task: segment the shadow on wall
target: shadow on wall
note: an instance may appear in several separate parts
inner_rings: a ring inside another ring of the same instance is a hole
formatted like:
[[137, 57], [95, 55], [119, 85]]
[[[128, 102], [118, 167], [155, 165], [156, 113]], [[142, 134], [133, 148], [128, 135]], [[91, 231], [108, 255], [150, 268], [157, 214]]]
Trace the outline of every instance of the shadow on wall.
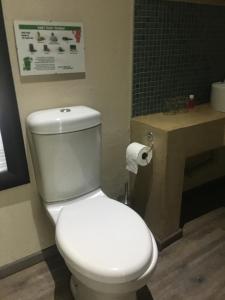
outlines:
[[134, 210], [139, 213], [139, 215], [143, 218], [144, 218], [146, 207], [146, 205], [148, 201], [148, 195], [150, 195], [150, 193], [152, 182], [151, 178], [152, 180], [153, 174], [152, 176], [153, 170], [153, 159], [152, 161], [148, 166], [144, 167], [139, 167], [138, 174], [134, 177], [132, 174], [131, 201], [131, 205]]

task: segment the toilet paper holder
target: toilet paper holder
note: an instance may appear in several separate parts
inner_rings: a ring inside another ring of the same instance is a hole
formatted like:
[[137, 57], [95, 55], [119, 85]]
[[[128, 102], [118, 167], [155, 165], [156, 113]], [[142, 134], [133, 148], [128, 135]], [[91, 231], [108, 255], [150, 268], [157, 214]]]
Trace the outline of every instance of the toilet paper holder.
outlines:
[[153, 150], [152, 152], [153, 146], [153, 133], [150, 131], [145, 133], [143, 138], [142, 139], [142, 143], [137, 142], [133, 142], [127, 146], [126, 153], [126, 169], [130, 172], [137, 174], [138, 172], [138, 167], [144, 167], [148, 165], [151, 161], [152, 160], [152, 156]]
[[142, 155], [142, 159], [147, 159], [149, 153], [152, 149], [153, 148], [154, 138], [153, 134], [150, 130], [145, 136], [146, 140], [146, 143], [145, 143], [148, 147], [149, 145], [150, 151], [149, 149], [148, 153], [143, 153]]
[[146, 137], [147, 141], [145, 142], [147, 142], [149, 147], [152, 149], [154, 142], [154, 136], [152, 132], [150, 130], [146, 135]]

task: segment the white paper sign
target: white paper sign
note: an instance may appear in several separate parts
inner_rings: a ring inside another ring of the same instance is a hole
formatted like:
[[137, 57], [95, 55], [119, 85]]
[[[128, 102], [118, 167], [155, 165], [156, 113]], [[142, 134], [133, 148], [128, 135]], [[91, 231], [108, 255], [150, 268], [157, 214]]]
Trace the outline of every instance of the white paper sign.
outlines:
[[72, 73], [85, 73], [84, 47], [83, 32], [83, 27], [81, 23], [34, 21], [15, 21], [14, 25], [20, 71], [21, 76], [38, 75]]

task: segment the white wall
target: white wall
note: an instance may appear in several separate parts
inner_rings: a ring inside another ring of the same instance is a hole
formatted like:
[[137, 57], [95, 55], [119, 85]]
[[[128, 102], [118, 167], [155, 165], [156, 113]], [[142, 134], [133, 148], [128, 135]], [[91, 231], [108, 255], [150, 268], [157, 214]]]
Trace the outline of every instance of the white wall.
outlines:
[[[127, 178], [127, 174], [125, 170], [125, 149], [129, 139], [129, 126], [131, 106], [132, 58], [132, 46], [133, 0], [62, 0], [2, 0], [11, 62], [20, 115], [28, 158], [29, 169], [31, 177], [31, 184], [26, 185], [0, 192], [0, 266], [11, 262], [54, 244], [54, 231], [40, 204], [40, 200], [37, 195], [32, 166], [27, 145], [25, 131], [25, 118], [31, 112], [41, 109], [79, 104], [88, 105], [102, 112], [103, 119], [103, 155], [102, 180], [103, 188], [107, 194], [114, 197], [121, 193]], [[13, 27], [13, 20], [50, 20], [82, 22], [84, 26], [86, 57], [86, 79], [78, 80], [66, 80], [64, 76], [60, 76], [57, 81], [55, 76], [47, 80], [39, 76], [36, 80], [27, 81], [21, 80], [19, 74]]]

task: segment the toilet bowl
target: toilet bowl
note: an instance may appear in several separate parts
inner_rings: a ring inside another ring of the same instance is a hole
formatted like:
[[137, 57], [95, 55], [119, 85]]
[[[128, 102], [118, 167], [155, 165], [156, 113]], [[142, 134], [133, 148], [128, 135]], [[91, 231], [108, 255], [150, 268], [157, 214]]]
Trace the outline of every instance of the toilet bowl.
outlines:
[[88, 107], [71, 107], [46, 110], [33, 113], [27, 119], [28, 134], [38, 190], [48, 215], [55, 226], [56, 245], [72, 275], [71, 280], [71, 290], [76, 300], [136, 300], [136, 291], [147, 284], [157, 262], [158, 252], [154, 237], [142, 218], [133, 210], [121, 203], [106, 196], [100, 187], [101, 125], [100, 113]]
[[157, 262], [158, 252], [154, 237], [140, 216], [130, 208], [106, 196], [100, 188], [95, 191], [87, 194], [81, 197], [68, 201], [65, 207], [62, 203], [54, 204], [46, 204], [45, 206], [49, 216], [56, 227], [56, 241], [57, 247], [72, 275], [71, 280], [71, 289], [75, 299], [90, 300], [90, 299], [103, 300], [126, 300], [136, 299], [136, 291], [148, 283], [149, 279], [152, 274]]

